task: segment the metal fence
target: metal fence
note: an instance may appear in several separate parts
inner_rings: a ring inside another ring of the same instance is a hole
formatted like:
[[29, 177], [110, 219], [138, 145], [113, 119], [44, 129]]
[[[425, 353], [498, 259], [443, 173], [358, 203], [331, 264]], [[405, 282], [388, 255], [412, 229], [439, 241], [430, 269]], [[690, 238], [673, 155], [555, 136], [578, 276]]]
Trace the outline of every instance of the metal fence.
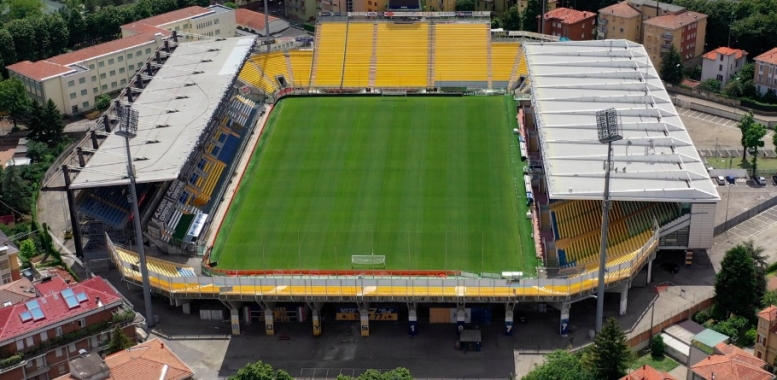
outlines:
[[735, 216], [721, 224], [717, 225], [714, 229], [714, 236], [721, 234], [730, 229], [763, 212], [776, 205], [777, 205], [777, 196], [776, 196], [740, 214]]

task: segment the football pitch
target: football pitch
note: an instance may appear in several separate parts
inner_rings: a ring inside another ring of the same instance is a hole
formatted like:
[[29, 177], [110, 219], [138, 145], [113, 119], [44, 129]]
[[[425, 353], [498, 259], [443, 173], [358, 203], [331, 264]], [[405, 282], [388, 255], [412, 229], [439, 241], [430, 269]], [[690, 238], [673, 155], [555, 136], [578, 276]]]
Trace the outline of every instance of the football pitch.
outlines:
[[218, 268], [227, 270], [294, 269], [351, 269], [351, 255], [385, 255], [387, 270], [460, 270], [474, 273], [512, 271], [532, 273], [537, 264], [523, 185], [523, 165], [516, 136], [515, 102], [509, 97], [317, 97], [283, 99], [273, 110], [217, 237], [210, 260], [218, 262]]

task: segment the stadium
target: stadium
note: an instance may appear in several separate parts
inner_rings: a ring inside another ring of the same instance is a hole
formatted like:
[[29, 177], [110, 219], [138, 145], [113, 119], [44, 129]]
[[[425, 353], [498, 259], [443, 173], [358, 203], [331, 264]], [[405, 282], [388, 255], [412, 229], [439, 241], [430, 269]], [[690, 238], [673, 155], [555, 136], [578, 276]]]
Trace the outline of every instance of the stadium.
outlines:
[[[715, 206], [720, 198], [643, 46], [623, 40], [560, 42], [552, 36], [491, 31], [489, 12], [320, 13], [314, 37], [258, 42], [252, 36], [179, 43], [175, 32], [71, 153], [65, 173], [76, 240], [90, 248], [107, 247], [125, 282], [142, 284], [135, 244], [145, 244], [154, 254], [147, 259], [152, 290], [189, 312], [193, 301], [216, 298], [230, 308], [233, 333], [240, 333], [240, 322], [263, 321], [270, 335], [275, 322], [312, 320], [318, 335], [322, 310], [334, 310], [338, 320], [361, 320], [362, 335], [369, 335], [369, 320], [395, 320], [407, 316], [412, 334], [439, 309], [450, 310], [449, 322], [477, 324], [474, 308], [498, 307], [510, 334], [516, 304], [548, 305], [561, 311], [560, 334], [566, 334], [571, 304], [596, 292], [607, 147], [597, 140], [596, 112], [610, 107], [618, 111], [623, 139], [613, 144], [610, 193], [611, 207], [605, 281], [608, 292], [621, 293], [621, 313], [625, 313], [628, 290], [639, 276], [649, 278], [657, 250], [701, 250], [711, 247]], [[120, 111], [127, 105], [138, 111], [138, 131], [130, 146], [137, 183], [140, 215], [133, 216], [127, 203], [125, 139], [115, 133]], [[192, 266], [163, 259], [165, 254], [195, 257], [201, 264]], [[130, 222], [137, 216], [143, 224], [143, 242], [134, 241]]]

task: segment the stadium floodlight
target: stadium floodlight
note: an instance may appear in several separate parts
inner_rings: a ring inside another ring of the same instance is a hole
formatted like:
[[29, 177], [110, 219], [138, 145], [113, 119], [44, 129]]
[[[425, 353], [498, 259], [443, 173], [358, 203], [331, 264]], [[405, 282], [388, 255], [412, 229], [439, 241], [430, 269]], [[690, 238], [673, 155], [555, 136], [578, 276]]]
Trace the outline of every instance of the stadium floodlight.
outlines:
[[114, 134], [124, 137], [127, 157], [127, 172], [130, 182], [130, 197], [129, 201], [132, 207], [134, 228], [136, 237], [136, 244], [139, 257], [143, 288], [146, 316], [146, 321], [148, 328], [153, 327], [155, 323], [152, 309], [150, 287], [150, 282], [148, 272], [147, 263], [144, 251], [143, 240], [138, 202], [136, 190], [136, 184], [133, 163], [130, 148], [130, 139], [137, 135], [139, 114], [138, 110], [133, 110], [130, 105], [117, 107], [117, 111], [119, 119], [119, 126]]
[[610, 174], [612, 166], [612, 142], [617, 141], [622, 139], [621, 128], [617, 112], [614, 108], [610, 108], [596, 112], [597, 130], [599, 143], [607, 144], [607, 159], [604, 164], [605, 178], [604, 191], [602, 209], [601, 240], [597, 296], [596, 333], [601, 332], [603, 321], [604, 294], [605, 286], [606, 258], [609, 219], [610, 199]]

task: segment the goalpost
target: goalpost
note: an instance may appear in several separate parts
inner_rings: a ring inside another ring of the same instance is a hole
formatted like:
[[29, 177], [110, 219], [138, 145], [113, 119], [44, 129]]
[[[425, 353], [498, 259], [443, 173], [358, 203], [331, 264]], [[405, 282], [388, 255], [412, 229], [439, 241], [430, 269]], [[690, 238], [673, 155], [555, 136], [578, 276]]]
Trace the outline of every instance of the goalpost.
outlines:
[[386, 268], [386, 255], [351, 255], [351, 268]]
[[383, 97], [394, 96], [402, 97], [406, 98], [407, 96], [407, 91], [405, 90], [382, 90], [381, 93]]

